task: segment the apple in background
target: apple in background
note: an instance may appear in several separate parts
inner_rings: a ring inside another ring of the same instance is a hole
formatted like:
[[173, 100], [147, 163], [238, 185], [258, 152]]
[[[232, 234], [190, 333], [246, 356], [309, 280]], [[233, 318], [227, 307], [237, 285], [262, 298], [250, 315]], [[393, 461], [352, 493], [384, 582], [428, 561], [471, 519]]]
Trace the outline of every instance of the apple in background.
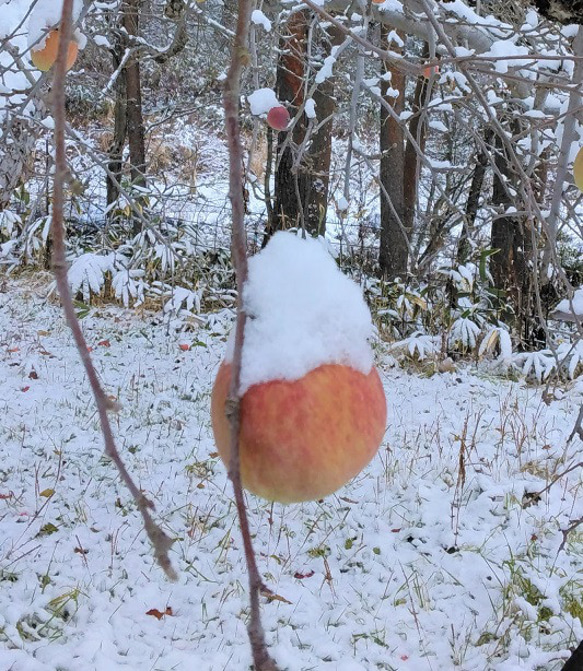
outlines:
[[[36, 68], [44, 72], [48, 71], [52, 67], [56, 60], [57, 56], [60, 38], [58, 28], [50, 31], [46, 38], [44, 46], [40, 49], [33, 47], [31, 51], [31, 59]], [[69, 44], [67, 58], [67, 71], [71, 68], [75, 62], [78, 54], [79, 48], [77, 43], [72, 39]]]
[[581, 147], [578, 152], [574, 162], [573, 169], [573, 173], [574, 181], [577, 187], [583, 192], [583, 147]]
[[287, 109], [282, 106], [274, 106], [269, 111], [267, 115], [267, 122], [270, 127], [275, 130], [280, 131], [286, 130], [290, 121], [290, 115]]
[[[385, 394], [376, 368], [365, 374], [345, 365], [324, 363], [297, 380], [274, 380], [253, 385], [244, 393], [241, 403], [240, 451], [242, 484], [248, 490], [269, 500], [287, 503], [316, 500], [333, 493], [360, 472], [375, 455], [384, 435], [387, 414]], [[228, 469], [230, 462], [230, 423], [224, 411], [231, 377], [231, 364], [223, 363], [219, 369], [211, 396], [211, 412], [213, 431], [220, 456]]]
[[436, 66], [428, 66], [423, 69], [423, 77], [427, 79], [430, 79], [432, 75], [438, 75], [440, 71], [439, 66], [435, 65]]

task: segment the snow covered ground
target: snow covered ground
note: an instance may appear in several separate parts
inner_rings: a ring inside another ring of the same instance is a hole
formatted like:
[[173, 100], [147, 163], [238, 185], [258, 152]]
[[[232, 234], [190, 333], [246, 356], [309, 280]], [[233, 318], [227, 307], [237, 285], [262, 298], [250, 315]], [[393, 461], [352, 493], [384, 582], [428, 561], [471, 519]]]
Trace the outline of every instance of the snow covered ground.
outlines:
[[[323, 502], [289, 506], [273, 505], [247, 497], [260, 569], [268, 585], [284, 599], [263, 604], [268, 640], [282, 669], [356, 671], [391, 669], [418, 671], [557, 670], [583, 635], [583, 528], [572, 533], [561, 552], [562, 529], [583, 515], [581, 468], [538, 496], [554, 475], [581, 458], [581, 440], [566, 443], [583, 399], [583, 381], [555, 393], [548, 406], [542, 399], [542, 389], [484, 376], [469, 367], [427, 378], [390, 366], [391, 359], [377, 346], [378, 363], [388, 399], [389, 419], [385, 442], [369, 467], [355, 481]], [[246, 633], [247, 579], [229, 483], [210, 436], [210, 386], [225, 349], [226, 336], [203, 328], [187, 336], [169, 335], [159, 316], [105, 307], [95, 309], [81, 322], [107, 390], [123, 405], [113, 424], [129, 469], [156, 505], [158, 518], [176, 541], [171, 555], [180, 580], [170, 584], [153, 562], [137, 511], [111, 464], [105, 459], [91, 395], [59, 308], [45, 300], [46, 287], [9, 279], [0, 285], [0, 669], [16, 671], [135, 671], [245, 670], [251, 665]], [[193, 343], [187, 352], [178, 345]]]

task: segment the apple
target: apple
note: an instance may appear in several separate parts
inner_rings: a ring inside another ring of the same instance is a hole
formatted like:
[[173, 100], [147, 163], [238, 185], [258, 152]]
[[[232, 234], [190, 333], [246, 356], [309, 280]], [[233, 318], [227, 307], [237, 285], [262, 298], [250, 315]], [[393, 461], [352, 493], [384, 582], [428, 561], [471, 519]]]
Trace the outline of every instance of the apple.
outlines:
[[581, 147], [578, 152], [575, 159], [573, 167], [573, 175], [576, 186], [583, 192], [583, 147]]
[[[44, 72], [48, 71], [52, 67], [56, 60], [57, 56], [60, 38], [58, 29], [54, 29], [49, 32], [46, 38], [44, 46], [40, 48], [33, 47], [31, 51], [31, 59], [36, 68]], [[76, 41], [73, 38], [69, 43], [68, 47], [67, 62], [67, 71], [71, 68], [75, 62], [78, 54], [79, 48]]]
[[269, 126], [275, 130], [280, 131], [286, 130], [290, 121], [290, 115], [287, 109], [282, 106], [274, 106], [269, 111], [267, 115], [267, 122]]
[[[297, 380], [274, 380], [253, 385], [242, 395], [239, 449], [242, 484], [248, 490], [269, 500], [287, 503], [316, 500], [331, 494], [360, 472], [376, 454], [385, 430], [387, 413], [385, 394], [376, 368], [365, 374], [346, 365], [324, 363]], [[222, 362], [211, 395], [211, 412], [213, 432], [219, 453], [225, 465], [229, 468], [231, 429], [225, 410], [231, 376], [231, 365]]]
[[427, 79], [430, 79], [432, 75], [437, 75], [440, 71], [439, 66], [435, 65], [436, 66], [428, 66], [423, 69], [423, 77]]

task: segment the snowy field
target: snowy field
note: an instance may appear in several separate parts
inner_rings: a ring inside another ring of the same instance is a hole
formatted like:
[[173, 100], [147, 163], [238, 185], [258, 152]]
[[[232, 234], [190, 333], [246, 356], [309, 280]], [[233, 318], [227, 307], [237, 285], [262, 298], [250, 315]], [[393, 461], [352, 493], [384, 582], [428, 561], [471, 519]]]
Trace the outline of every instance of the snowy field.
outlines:
[[[561, 530], [583, 515], [581, 469], [538, 496], [554, 475], [581, 458], [581, 440], [566, 443], [583, 399], [583, 380], [552, 393], [548, 405], [542, 401], [542, 389], [486, 376], [470, 367], [428, 377], [392, 366], [392, 360], [377, 346], [377, 362], [388, 398], [389, 424], [378, 456], [356, 480], [323, 502], [288, 506], [270, 505], [249, 495], [248, 502], [260, 569], [267, 583], [282, 599], [264, 603], [264, 620], [270, 645], [282, 669], [357, 671], [392, 669], [417, 671], [558, 670], [583, 635], [583, 528], [571, 534], [563, 550]], [[158, 519], [176, 540], [171, 555], [180, 580], [172, 585], [153, 562], [139, 517], [113, 466], [104, 458], [94, 405], [68, 331], [57, 306], [45, 300], [46, 285], [27, 290], [25, 281], [0, 280], [0, 671], [192, 671], [246, 670], [251, 666], [246, 632], [247, 582], [231, 490], [211, 437], [209, 410], [211, 384], [225, 348], [225, 333], [202, 328], [185, 336], [169, 335], [159, 316], [99, 307], [81, 321], [106, 388], [123, 406], [113, 421], [119, 446], [139, 485], [156, 502]]]

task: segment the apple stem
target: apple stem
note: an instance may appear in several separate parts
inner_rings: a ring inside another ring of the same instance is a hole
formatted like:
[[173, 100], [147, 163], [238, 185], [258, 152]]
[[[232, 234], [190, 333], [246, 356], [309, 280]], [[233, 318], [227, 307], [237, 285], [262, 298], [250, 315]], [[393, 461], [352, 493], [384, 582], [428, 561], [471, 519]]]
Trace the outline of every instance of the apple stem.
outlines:
[[232, 234], [231, 247], [237, 282], [238, 292], [234, 353], [231, 368], [232, 373], [226, 412], [231, 426], [231, 457], [229, 467], [229, 476], [232, 482], [249, 577], [250, 605], [250, 616], [248, 631], [255, 671], [280, 671], [268, 652], [261, 618], [259, 596], [262, 591], [268, 592], [264, 585], [258, 570], [252, 543], [246, 507], [241, 483], [239, 445], [240, 421], [240, 377], [246, 315], [243, 303], [243, 291], [248, 272], [245, 224], [243, 153], [240, 133], [239, 114], [240, 84], [243, 67], [251, 60], [247, 49], [251, 10], [253, 6], [253, 0], [238, 0], [238, 14], [236, 31], [233, 42], [230, 65], [225, 82], [224, 95], [225, 121], [230, 165], [229, 184], [232, 209]]
[[153, 547], [156, 560], [171, 580], [177, 580], [177, 575], [169, 559], [168, 552], [173, 542], [153, 520], [150, 513], [154, 506], [133, 481], [117, 450], [108, 413], [117, 408], [116, 404], [106, 395], [92, 361], [83, 333], [76, 315], [68, 280], [65, 246], [64, 205], [64, 186], [68, 176], [68, 168], [65, 143], [65, 85], [68, 49], [72, 34], [72, 14], [73, 0], [64, 0], [60, 28], [60, 37], [57, 56], [54, 66], [54, 74], [52, 92], [52, 99], [55, 130], [54, 138], [55, 146], [55, 172], [54, 176], [52, 218], [50, 231], [53, 248], [52, 253], [52, 266], [64, 313], [72, 334], [95, 399], [105, 446], [105, 452], [117, 467], [121, 477], [131, 493], [142, 516], [145, 529]]

